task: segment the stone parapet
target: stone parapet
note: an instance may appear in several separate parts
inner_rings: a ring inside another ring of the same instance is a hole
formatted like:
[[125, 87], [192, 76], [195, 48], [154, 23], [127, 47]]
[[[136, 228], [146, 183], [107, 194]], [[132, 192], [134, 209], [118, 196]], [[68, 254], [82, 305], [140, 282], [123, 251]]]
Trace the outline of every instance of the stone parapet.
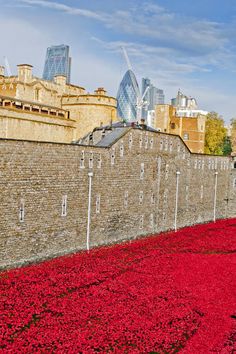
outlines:
[[[182, 227], [228, 217], [236, 217], [236, 180], [234, 165], [232, 158], [220, 156], [210, 156], [191, 153], [179, 136], [127, 128], [127, 132], [106, 147], [86, 146], [82, 145], [45, 143], [0, 139], [0, 191], [1, 195], [0, 212], [0, 268], [11, 267], [84, 249], [112, 243]], [[90, 213], [90, 222], [88, 228], [88, 213]]]

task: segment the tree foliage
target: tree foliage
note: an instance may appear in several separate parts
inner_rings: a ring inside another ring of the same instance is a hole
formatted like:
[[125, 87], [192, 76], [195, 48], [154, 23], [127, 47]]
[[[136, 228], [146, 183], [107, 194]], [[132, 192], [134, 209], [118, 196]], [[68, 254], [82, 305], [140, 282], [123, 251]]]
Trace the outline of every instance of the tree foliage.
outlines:
[[232, 130], [236, 130], [236, 118], [232, 118], [230, 122], [231, 124]]
[[204, 152], [208, 154], [219, 155], [223, 155], [224, 151], [224, 145], [226, 141], [227, 131], [227, 130], [224, 126], [224, 122], [223, 118], [218, 115], [218, 113], [214, 112], [210, 112], [207, 116], [206, 124], [205, 141], [205, 145]]
[[231, 137], [232, 151], [235, 155], [236, 151], [236, 118], [232, 118], [231, 121]]
[[229, 136], [226, 136], [224, 140], [223, 147], [222, 152], [223, 150], [223, 155], [226, 156], [231, 155], [232, 150], [232, 146], [231, 139]]

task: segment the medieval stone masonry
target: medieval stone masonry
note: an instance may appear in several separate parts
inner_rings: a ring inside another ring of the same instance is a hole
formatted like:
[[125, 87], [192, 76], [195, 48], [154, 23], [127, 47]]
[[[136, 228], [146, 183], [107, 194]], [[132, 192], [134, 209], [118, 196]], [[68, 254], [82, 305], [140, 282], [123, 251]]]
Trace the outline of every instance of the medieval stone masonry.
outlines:
[[0, 144], [0, 190], [1, 194], [0, 213], [0, 268], [16, 266], [88, 248], [134, 238], [146, 235], [221, 218], [236, 217], [236, 164], [233, 158], [191, 154], [179, 136], [141, 130], [134, 128], [125, 128], [119, 136], [106, 146], [90, 146], [1, 139]]

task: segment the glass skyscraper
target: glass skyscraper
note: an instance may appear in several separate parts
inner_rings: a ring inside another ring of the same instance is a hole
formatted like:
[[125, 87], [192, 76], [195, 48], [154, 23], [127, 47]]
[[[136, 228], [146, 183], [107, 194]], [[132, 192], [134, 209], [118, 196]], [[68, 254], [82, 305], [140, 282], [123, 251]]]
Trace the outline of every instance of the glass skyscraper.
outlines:
[[164, 98], [165, 100], [164, 91], [160, 89], [159, 89], [152, 84], [150, 79], [148, 78], [143, 78], [142, 81], [142, 93], [143, 95], [147, 87], [149, 87], [149, 89], [144, 99], [148, 102], [147, 110], [144, 110], [143, 108], [142, 116], [145, 118], [147, 118], [147, 111], [151, 111], [155, 109], [155, 105], [160, 104], [164, 104]]
[[71, 65], [71, 59], [69, 56], [69, 46], [65, 45], [59, 45], [55, 46], [48, 47], [47, 50], [45, 64], [43, 74], [43, 79], [51, 81], [53, 80], [54, 76], [59, 75], [65, 75], [67, 78], [67, 83], [70, 83]]
[[132, 70], [128, 70], [125, 74], [120, 84], [119, 89], [117, 95], [117, 104], [118, 116], [126, 121], [136, 121], [137, 117], [137, 99], [140, 95], [139, 91], [139, 87], [135, 76]]

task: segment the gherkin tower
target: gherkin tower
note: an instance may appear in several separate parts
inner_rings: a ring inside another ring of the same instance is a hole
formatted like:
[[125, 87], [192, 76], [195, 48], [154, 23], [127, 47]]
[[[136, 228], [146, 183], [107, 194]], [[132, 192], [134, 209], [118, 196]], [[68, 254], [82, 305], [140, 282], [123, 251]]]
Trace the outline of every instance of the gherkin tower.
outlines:
[[118, 116], [122, 119], [126, 120], [127, 121], [136, 121], [137, 117], [137, 100], [140, 94], [139, 91], [139, 87], [135, 76], [132, 70], [128, 70], [125, 74], [120, 84], [119, 89], [117, 95], [117, 104]]

